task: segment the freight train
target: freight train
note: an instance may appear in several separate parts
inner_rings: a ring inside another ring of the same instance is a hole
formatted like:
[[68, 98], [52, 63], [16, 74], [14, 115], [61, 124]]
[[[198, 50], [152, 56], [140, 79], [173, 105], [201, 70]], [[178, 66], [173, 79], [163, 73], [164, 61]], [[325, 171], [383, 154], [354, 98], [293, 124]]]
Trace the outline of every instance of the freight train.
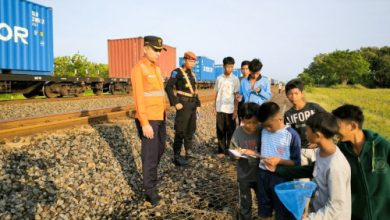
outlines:
[[[82, 96], [88, 87], [97, 95], [107, 92], [114, 94], [128, 93], [130, 89], [130, 77], [132, 69], [143, 55], [143, 37], [120, 39], [108, 39], [108, 56], [109, 78], [93, 77], [54, 77], [53, 22], [52, 8], [44, 6], [25, 0], [0, 0], [0, 94], [13, 93], [21, 93], [27, 98], [32, 98], [38, 95], [44, 95], [49, 98], [69, 96]], [[223, 65], [215, 65], [215, 61], [205, 56], [199, 56], [194, 70], [201, 89], [213, 87], [216, 78], [223, 73]], [[161, 53], [159, 64], [164, 78], [168, 79], [172, 70], [176, 68], [176, 48], [168, 45], [163, 46], [168, 50]], [[238, 78], [241, 74], [240, 69], [235, 69], [233, 73]], [[184, 60], [181, 56], [179, 60], [179, 65], [183, 64]], [[275, 80], [269, 79], [273, 85]]]
[[116, 94], [129, 91], [129, 80], [125, 78], [74, 77], [53, 77], [54, 65], [53, 36], [53, 15], [52, 8], [43, 6], [26, 0], [0, 0], [0, 93], [22, 93], [26, 98], [30, 98], [40, 95], [44, 95], [50, 98], [67, 96], [71, 95], [76, 96], [82, 96], [87, 88], [91, 88], [96, 95], [109, 91], [113, 94]]

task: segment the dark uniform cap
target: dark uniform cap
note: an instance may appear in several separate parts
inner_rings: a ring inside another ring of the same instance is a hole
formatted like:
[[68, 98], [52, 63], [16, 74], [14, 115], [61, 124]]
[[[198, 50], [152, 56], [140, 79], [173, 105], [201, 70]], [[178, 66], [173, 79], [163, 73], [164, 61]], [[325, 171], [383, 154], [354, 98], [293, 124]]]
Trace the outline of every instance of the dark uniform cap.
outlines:
[[155, 49], [160, 50], [165, 50], [166, 52], [166, 48], [163, 47], [163, 39], [159, 37], [155, 36], [145, 36], [144, 39], [144, 46], [148, 45], [149, 46], [150, 46]]
[[184, 59], [198, 60], [197, 59], [197, 58], [195, 54], [195, 53], [192, 52], [192, 51], [188, 51], [184, 53]]

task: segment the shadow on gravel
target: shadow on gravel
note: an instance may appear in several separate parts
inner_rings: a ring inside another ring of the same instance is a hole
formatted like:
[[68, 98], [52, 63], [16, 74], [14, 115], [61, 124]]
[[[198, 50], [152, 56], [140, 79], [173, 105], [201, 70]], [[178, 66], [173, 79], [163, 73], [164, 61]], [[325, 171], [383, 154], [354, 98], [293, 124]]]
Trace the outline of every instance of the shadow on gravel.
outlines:
[[3, 168], [4, 174], [0, 179], [0, 219], [34, 219], [37, 211], [37, 204], [54, 204], [57, 198], [57, 188], [53, 181], [49, 179], [49, 175], [47, 171], [47, 163], [42, 159], [34, 159], [25, 154], [19, 153], [12, 153], [6, 159]]
[[[112, 152], [114, 156], [119, 163], [121, 167], [122, 173], [126, 180], [128, 185], [135, 194], [135, 196], [124, 202], [129, 204], [136, 205], [137, 201], [141, 201], [140, 200], [143, 194], [142, 189], [142, 180], [141, 175], [137, 169], [136, 160], [138, 159], [138, 155], [134, 155], [135, 146], [124, 134], [121, 127], [117, 125], [113, 124], [103, 123], [105, 124], [89, 123], [109, 145]], [[113, 216], [117, 215], [114, 212]]]

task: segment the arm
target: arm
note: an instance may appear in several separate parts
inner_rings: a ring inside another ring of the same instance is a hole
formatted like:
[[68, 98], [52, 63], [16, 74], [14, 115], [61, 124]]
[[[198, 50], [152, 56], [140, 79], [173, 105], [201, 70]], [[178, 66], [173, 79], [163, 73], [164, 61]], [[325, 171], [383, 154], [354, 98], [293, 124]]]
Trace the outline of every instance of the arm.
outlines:
[[237, 77], [236, 79], [234, 91], [234, 111], [233, 118], [235, 119], [237, 117], [238, 107], [238, 98], [240, 87], [239, 89], [240, 85], [239, 80]]
[[346, 172], [346, 168], [331, 168], [328, 172], [326, 177], [328, 186], [329, 198], [325, 206], [321, 208], [314, 213], [309, 213], [307, 220], [308, 219], [316, 219], [320, 220], [324, 219], [336, 219], [340, 218], [340, 214], [349, 209], [349, 210], [352, 208], [347, 206], [347, 200], [350, 200], [351, 195], [347, 185], [350, 185], [350, 173]]
[[314, 162], [312, 165], [300, 166], [277, 166], [275, 172], [276, 173], [285, 178], [291, 179], [306, 178], [313, 178], [312, 174], [314, 169]]
[[299, 135], [294, 129], [290, 128], [287, 129], [292, 133], [292, 137], [290, 145], [290, 158], [293, 162], [294, 160], [294, 165], [297, 166], [301, 165], [301, 140]]
[[140, 122], [142, 127], [150, 125], [147, 116], [145, 105], [144, 95], [143, 80], [142, 72], [139, 66], [136, 66], [133, 70], [131, 76], [131, 80], [133, 89], [133, 93], [135, 105], [136, 112], [137, 112], [139, 117], [138, 119]]
[[174, 95], [174, 90], [175, 84], [176, 86], [178, 72], [175, 70], [173, 70], [169, 79], [167, 82], [165, 89], [166, 92], [168, 96], [169, 101], [171, 106], [175, 106], [178, 102], [178, 100], [175, 94]]
[[261, 88], [261, 90], [258, 94], [259, 96], [265, 100], [270, 100], [272, 97], [270, 85], [270, 84], [267, 80], [267, 82], [264, 88]]
[[217, 79], [214, 86], [215, 95], [214, 104], [214, 108], [216, 111], [217, 103], [216, 105], [217, 101], [217, 100], [219, 89], [219, 82], [218, 77]]

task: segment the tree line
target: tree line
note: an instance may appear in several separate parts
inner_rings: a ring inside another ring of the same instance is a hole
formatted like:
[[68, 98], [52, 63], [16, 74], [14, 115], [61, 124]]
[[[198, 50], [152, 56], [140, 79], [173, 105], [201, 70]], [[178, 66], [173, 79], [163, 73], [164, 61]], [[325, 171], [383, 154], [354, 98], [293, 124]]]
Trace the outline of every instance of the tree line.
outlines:
[[339, 84], [345, 85], [350, 84], [361, 84], [367, 87], [374, 88], [378, 87], [385, 88], [390, 88], [390, 47], [386, 46], [381, 48], [375, 47], [364, 47], [354, 51], [346, 50], [337, 50], [330, 53], [325, 53], [316, 55], [310, 65], [306, 68], [297, 76], [308, 85], [322, 85], [329, 86]]
[[99, 77], [108, 78], [108, 65], [106, 64], [95, 63], [90, 61], [83, 55], [77, 53], [71, 56], [63, 56], [55, 57], [54, 62], [54, 76], [61, 77]]

